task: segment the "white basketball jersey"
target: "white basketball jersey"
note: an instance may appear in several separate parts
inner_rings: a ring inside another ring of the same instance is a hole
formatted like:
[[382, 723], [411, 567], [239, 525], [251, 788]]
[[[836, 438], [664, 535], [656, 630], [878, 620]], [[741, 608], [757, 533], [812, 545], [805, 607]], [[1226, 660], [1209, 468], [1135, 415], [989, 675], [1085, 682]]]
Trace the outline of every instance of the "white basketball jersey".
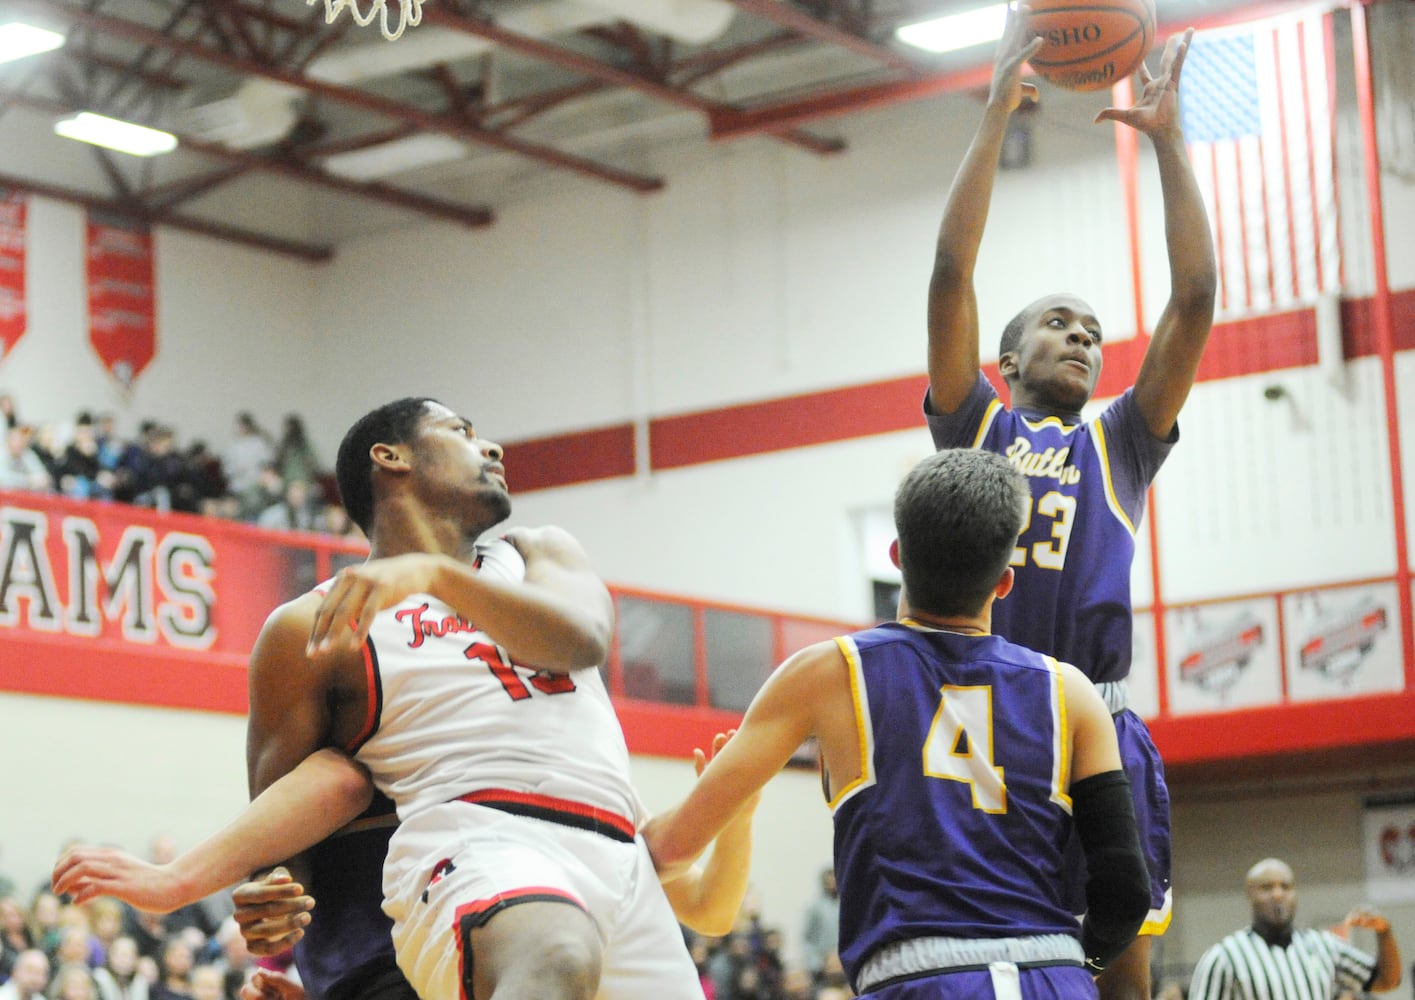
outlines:
[[[513, 663], [493, 638], [434, 597], [414, 595], [376, 617], [366, 648], [370, 698], [369, 719], [365, 731], [348, 749], [368, 768], [377, 787], [394, 801], [401, 822], [425, 809], [489, 788], [580, 803], [638, 821], [637, 799], [629, 781], [629, 757], [623, 734], [598, 670], [586, 668], [567, 675], [540, 672], [533, 666]], [[511, 582], [524, 580], [525, 562], [511, 543], [501, 539], [477, 546], [477, 570]]]

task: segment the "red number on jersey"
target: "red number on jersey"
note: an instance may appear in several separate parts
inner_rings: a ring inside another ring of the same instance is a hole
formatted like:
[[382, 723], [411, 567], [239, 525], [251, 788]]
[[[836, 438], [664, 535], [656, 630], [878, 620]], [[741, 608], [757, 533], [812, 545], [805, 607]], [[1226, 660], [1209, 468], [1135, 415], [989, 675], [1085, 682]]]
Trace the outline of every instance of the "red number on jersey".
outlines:
[[[519, 668], [512, 664], [499, 647], [489, 643], [477, 642], [467, 647], [463, 654], [469, 661], [484, 664], [500, 682], [513, 701], [519, 701], [533, 696], [517, 672]], [[530, 685], [540, 692], [551, 695], [573, 692], [576, 688], [573, 679], [567, 675], [551, 673], [546, 671], [528, 671]]]

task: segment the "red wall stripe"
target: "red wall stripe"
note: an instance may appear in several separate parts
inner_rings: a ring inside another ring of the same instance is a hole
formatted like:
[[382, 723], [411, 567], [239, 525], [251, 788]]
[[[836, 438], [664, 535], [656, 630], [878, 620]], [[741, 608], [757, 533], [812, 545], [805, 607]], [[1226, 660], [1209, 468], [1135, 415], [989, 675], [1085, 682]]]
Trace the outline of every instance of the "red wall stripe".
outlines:
[[[923, 427], [921, 401], [928, 381], [922, 374], [739, 405], [657, 418], [650, 422], [649, 468], [659, 471]], [[634, 473], [634, 433], [630, 423], [507, 444], [508, 465], [515, 493], [567, 485]], [[1197, 375], [1200, 382], [1314, 365], [1318, 362], [1314, 311], [1307, 309], [1228, 322], [1215, 326]], [[1097, 395], [1103, 398], [1117, 395], [1134, 382], [1148, 339], [1136, 338], [1107, 345]], [[1377, 354], [1369, 298], [1342, 302], [1344, 347], [1347, 359]], [[1392, 296], [1397, 338], [1395, 350], [1415, 350], [1415, 288]], [[988, 377], [1001, 388], [995, 363], [984, 367]]]
[[629, 423], [590, 430], [520, 441], [506, 447], [510, 454], [507, 460], [508, 477], [513, 493], [517, 493], [634, 474], [634, 429]]

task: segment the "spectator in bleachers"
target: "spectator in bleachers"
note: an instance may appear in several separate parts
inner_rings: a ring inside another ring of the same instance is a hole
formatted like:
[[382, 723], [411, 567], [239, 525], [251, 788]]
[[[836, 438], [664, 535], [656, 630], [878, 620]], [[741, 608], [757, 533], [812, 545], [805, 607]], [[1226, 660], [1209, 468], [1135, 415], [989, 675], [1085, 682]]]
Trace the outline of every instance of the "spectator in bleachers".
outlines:
[[316, 508], [311, 504], [310, 487], [304, 479], [293, 479], [286, 481], [282, 497], [262, 510], [256, 521], [259, 526], [266, 529], [313, 531], [316, 526]]
[[44, 952], [47, 959], [57, 949], [62, 930], [60, 922], [62, 903], [59, 897], [46, 889], [36, 893], [30, 908], [30, 934], [36, 948]]
[[191, 974], [190, 985], [192, 1000], [223, 1000], [225, 993], [225, 979], [221, 970], [209, 964], [195, 966]]
[[150, 1000], [188, 1000], [191, 996], [191, 975], [195, 964], [193, 948], [182, 934], [174, 934], [167, 939], [162, 948], [159, 958], [159, 978], [149, 989]]
[[96, 985], [88, 966], [82, 963], [68, 962], [60, 965], [51, 982], [46, 995], [49, 1000], [98, 1000]]
[[241, 412], [235, 418], [234, 437], [220, 456], [230, 492], [239, 497], [246, 495], [259, 486], [263, 470], [273, 462], [275, 455], [269, 437], [249, 412]]
[[0, 458], [0, 489], [45, 492], [53, 491], [52, 481], [40, 458], [30, 447], [30, 431], [20, 424], [10, 428], [6, 434], [4, 454]]
[[137, 944], [132, 937], [121, 936], [114, 940], [108, 949], [105, 963], [95, 970], [94, 976], [101, 1000], [148, 1000], [149, 980], [139, 972], [139, 956]]
[[92, 964], [96, 966], [102, 965], [106, 959], [107, 951], [115, 940], [123, 933], [123, 911], [120, 902], [108, 897], [101, 897], [88, 904], [87, 908], [96, 946], [96, 959]]
[[57, 970], [66, 965], [77, 964], [87, 967], [91, 967], [94, 954], [92, 936], [86, 922], [82, 926], [66, 921], [62, 926], [56, 947], [48, 956], [52, 967]]
[[57, 489], [59, 469], [63, 448], [59, 445], [57, 431], [54, 424], [50, 422], [44, 422], [32, 428], [30, 442], [30, 448], [39, 459], [44, 468], [49, 480], [48, 488], [52, 490]]
[[71, 440], [61, 456], [57, 471], [58, 488], [65, 495], [79, 499], [96, 499], [107, 500], [112, 498], [116, 477], [112, 469], [104, 468], [92, 415], [85, 411], [78, 415]]
[[315, 530], [334, 536], [361, 540], [365, 538], [363, 533], [348, 515], [342, 505], [336, 502], [330, 501], [325, 503], [316, 521]]
[[49, 962], [42, 950], [30, 949], [21, 953], [17, 958], [10, 978], [4, 985], [0, 985], [0, 1000], [45, 1000], [43, 991], [49, 981]]
[[282, 479], [287, 483], [296, 480], [313, 484], [319, 482], [324, 471], [308, 439], [302, 419], [297, 414], [291, 413], [284, 418], [282, 434], [275, 451], [274, 463]]
[[14, 397], [8, 393], [0, 393], [0, 433], [5, 433], [19, 425], [18, 417]]
[[802, 947], [805, 967], [818, 985], [821, 981], [828, 957], [838, 951], [839, 923], [839, 901], [834, 867], [825, 867], [820, 874], [819, 893], [808, 906], [803, 918]]
[[186, 460], [199, 512], [211, 516], [224, 516], [221, 501], [227, 496], [227, 482], [219, 457], [210, 451], [204, 441], [198, 440], [190, 445], [186, 453]]
[[284, 495], [284, 482], [273, 464], [269, 464], [262, 469], [255, 485], [237, 495], [241, 520], [251, 523], [257, 522], [261, 514], [272, 505], [280, 502]]
[[27, 922], [25, 911], [18, 897], [11, 893], [0, 898], [0, 983], [9, 978], [17, 958], [21, 952], [31, 949], [34, 945]]
[[148, 460], [145, 477], [141, 482], [141, 488], [134, 498], [134, 503], [164, 512], [174, 511], [196, 513], [199, 507], [192, 475], [185, 457], [175, 446], [175, 434], [169, 426], [157, 424], [148, 437]]
[[115, 499], [132, 504], [136, 496], [142, 489], [147, 476], [147, 467], [149, 463], [149, 442], [157, 426], [156, 421], [146, 420], [139, 425], [138, 437], [120, 445], [118, 458], [114, 468], [115, 475], [114, 494]]

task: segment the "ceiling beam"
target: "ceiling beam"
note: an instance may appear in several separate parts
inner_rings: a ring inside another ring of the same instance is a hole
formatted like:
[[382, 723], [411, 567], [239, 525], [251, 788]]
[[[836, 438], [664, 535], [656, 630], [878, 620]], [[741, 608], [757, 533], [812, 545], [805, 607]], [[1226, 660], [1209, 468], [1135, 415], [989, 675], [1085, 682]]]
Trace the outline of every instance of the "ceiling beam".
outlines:
[[819, 19], [781, 0], [728, 0], [738, 9], [814, 40], [836, 46], [866, 57], [891, 68], [916, 76], [925, 72], [918, 62], [888, 47]]
[[293, 86], [338, 102], [468, 142], [527, 157], [538, 162], [640, 192], [657, 191], [665, 185], [662, 179], [627, 171], [517, 137], [473, 126], [457, 116], [433, 113], [368, 92], [315, 79], [208, 48], [196, 42], [176, 38], [120, 18], [81, 9], [61, 3], [39, 3], [35, 0], [14, 0], [17, 6], [57, 13], [74, 23], [117, 37], [174, 52], [220, 66], [238, 75], [261, 77]]
[[266, 251], [320, 263], [332, 260], [335, 249], [326, 245], [311, 244], [269, 236], [217, 223], [171, 213], [149, 213], [140, 205], [116, 200], [96, 198], [83, 192], [32, 180], [0, 174], [0, 185], [20, 190], [51, 199], [75, 204], [119, 218], [146, 225], [156, 224]]
[[[345, 178], [292, 158], [265, 156], [237, 150], [177, 134], [180, 147], [236, 166], [273, 173], [343, 193], [360, 196], [424, 215], [443, 219], [474, 228], [490, 225], [494, 220], [493, 212], [484, 207], [458, 204], [413, 193], [378, 182], [362, 182]], [[82, 109], [65, 103], [0, 89], [0, 100], [54, 115], [69, 114]]]
[[[544, 63], [566, 69], [605, 83], [634, 90], [663, 102], [710, 116], [717, 112], [732, 113], [733, 107], [631, 70], [621, 68], [575, 51], [556, 46], [534, 37], [507, 30], [488, 20], [466, 17], [439, 6], [426, 6], [423, 11], [424, 22], [488, 40], [505, 49]], [[792, 128], [770, 131], [774, 137], [817, 153], [835, 153], [845, 148], [842, 140], [815, 136]]]

